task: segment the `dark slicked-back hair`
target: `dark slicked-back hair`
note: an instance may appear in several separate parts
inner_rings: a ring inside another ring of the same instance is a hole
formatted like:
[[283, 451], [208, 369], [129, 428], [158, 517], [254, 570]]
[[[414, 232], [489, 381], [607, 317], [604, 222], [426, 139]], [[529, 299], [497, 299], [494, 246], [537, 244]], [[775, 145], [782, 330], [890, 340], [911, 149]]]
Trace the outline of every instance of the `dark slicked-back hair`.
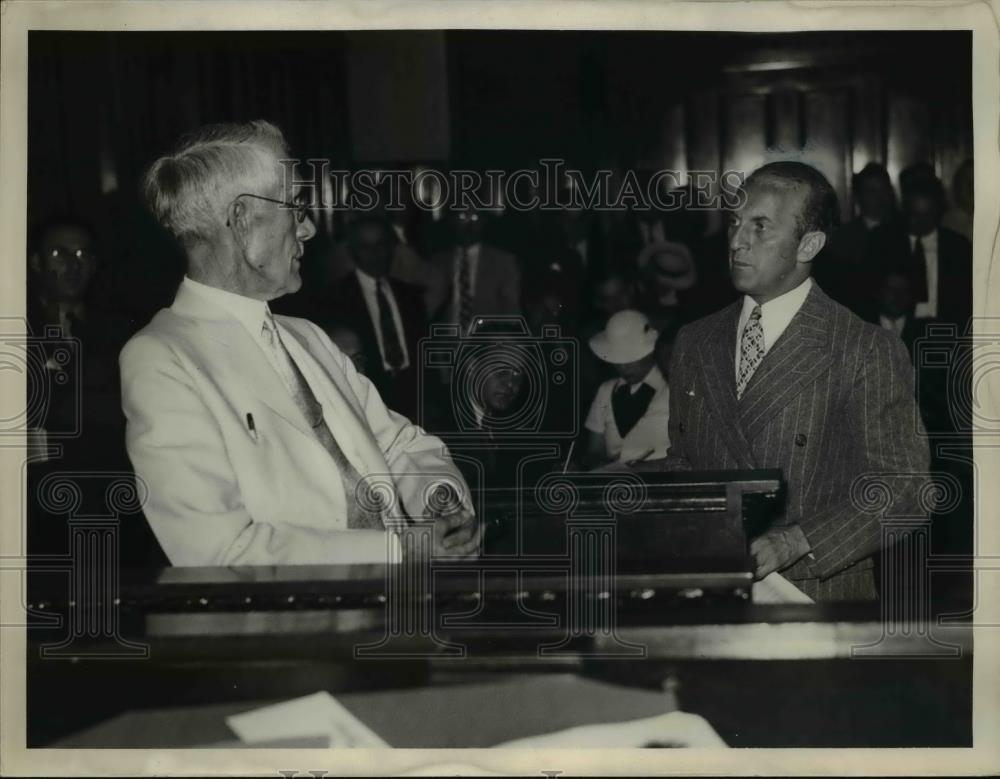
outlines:
[[44, 219], [31, 226], [29, 234], [29, 251], [38, 251], [42, 248], [42, 244], [50, 232], [60, 227], [74, 227], [87, 234], [93, 242], [97, 240], [97, 234], [94, 224], [89, 220], [74, 212], [68, 211], [59, 211], [47, 215]]
[[376, 227], [382, 230], [391, 242], [396, 242], [396, 235], [389, 220], [384, 214], [374, 211], [358, 212], [351, 221], [347, 229], [348, 237], [349, 241], [354, 241], [362, 229], [366, 227]]
[[902, 186], [904, 202], [914, 198], [921, 197], [932, 200], [939, 209], [943, 209], [946, 204], [945, 190], [941, 181], [935, 176], [927, 176], [919, 175], [906, 181], [906, 184]]
[[753, 184], [772, 184], [779, 187], [806, 188], [807, 192], [797, 222], [800, 237], [808, 232], [819, 231], [829, 236], [832, 230], [839, 223], [839, 208], [837, 196], [829, 182], [823, 174], [812, 166], [796, 161], [780, 161], [767, 164], [753, 172], [746, 182], [746, 188]]
[[877, 180], [892, 189], [892, 183], [891, 178], [886, 167], [880, 163], [874, 162], [868, 162], [859, 172], [854, 174], [852, 178], [853, 185], [855, 189], [859, 188], [864, 181], [871, 180]]

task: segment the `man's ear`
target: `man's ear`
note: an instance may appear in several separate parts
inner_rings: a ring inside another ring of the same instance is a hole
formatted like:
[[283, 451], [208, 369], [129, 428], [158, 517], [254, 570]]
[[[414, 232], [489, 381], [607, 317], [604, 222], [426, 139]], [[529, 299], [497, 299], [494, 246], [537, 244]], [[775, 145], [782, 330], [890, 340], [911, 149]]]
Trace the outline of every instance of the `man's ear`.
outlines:
[[249, 230], [249, 210], [242, 198], [236, 198], [230, 205], [227, 211], [227, 226], [234, 229], [240, 235], [246, 235]]
[[29, 258], [29, 266], [33, 272], [37, 274], [41, 274], [42, 272], [40, 256], [38, 252], [34, 250], [31, 254]]
[[824, 232], [820, 231], [812, 231], [803, 235], [800, 241], [797, 251], [797, 262], [812, 262], [826, 244], [826, 236]]

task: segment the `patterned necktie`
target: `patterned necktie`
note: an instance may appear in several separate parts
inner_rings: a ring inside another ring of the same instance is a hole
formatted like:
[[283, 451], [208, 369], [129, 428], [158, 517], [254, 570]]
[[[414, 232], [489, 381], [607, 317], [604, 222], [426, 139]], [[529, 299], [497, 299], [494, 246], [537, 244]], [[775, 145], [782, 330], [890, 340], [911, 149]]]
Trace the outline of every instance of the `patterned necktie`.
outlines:
[[911, 268], [913, 285], [914, 300], [919, 303], [928, 301], [927, 263], [925, 252], [921, 238], [917, 236], [912, 253], [912, 264]]
[[324, 419], [322, 407], [303, 375], [284, 345], [272, 315], [268, 309], [263, 326], [264, 339], [274, 358], [274, 363], [282, 379], [304, 417], [321, 443], [333, 459], [342, 478], [347, 508], [347, 528], [384, 528], [380, 514], [363, 510], [355, 496], [361, 476], [348, 459], [334, 437]]
[[467, 248], [463, 246], [459, 258], [458, 289], [458, 320], [461, 334], [466, 335], [473, 317], [472, 304], [471, 258], [469, 258]]
[[397, 371], [404, 365], [404, 355], [394, 316], [385, 291], [385, 286], [387, 282], [383, 279], [378, 279], [376, 285], [376, 301], [379, 312], [379, 320], [385, 361], [391, 371]]
[[741, 341], [739, 366], [736, 387], [737, 399], [741, 398], [748, 383], [764, 356], [764, 336], [761, 321], [761, 305], [756, 305], [752, 311], [743, 331]]

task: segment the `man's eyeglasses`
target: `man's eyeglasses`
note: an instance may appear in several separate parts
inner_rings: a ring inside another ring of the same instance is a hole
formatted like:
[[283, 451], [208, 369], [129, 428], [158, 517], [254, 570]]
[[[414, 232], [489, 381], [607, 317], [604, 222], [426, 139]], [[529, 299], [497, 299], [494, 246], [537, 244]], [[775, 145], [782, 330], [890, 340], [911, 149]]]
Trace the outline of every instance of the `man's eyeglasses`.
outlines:
[[88, 262], [96, 259], [96, 253], [90, 249], [82, 248], [71, 249], [66, 247], [56, 246], [48, 250], [47, 254], [52, 259], [74, 259], [81, 262]]
[[[296, 222], [300, 224], [304, 222], [311, 206], [307, 195], [303, 193], [296, 195], [293, 201], [284, 201], [271, 198], [250, 193], [243, 193], [234, 197], [233, 202], [241, 197], [249, 197], [277, 204], [294, 211]], [[230, 220], [227, 218], [226, 226], [230, 226]]]

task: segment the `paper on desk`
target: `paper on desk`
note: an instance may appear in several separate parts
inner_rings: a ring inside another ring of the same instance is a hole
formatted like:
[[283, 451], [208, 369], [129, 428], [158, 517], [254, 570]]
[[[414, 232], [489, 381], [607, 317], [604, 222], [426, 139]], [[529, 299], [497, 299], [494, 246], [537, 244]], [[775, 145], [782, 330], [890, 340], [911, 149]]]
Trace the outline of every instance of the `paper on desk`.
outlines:
[[329, 738], [329, 748], [361, 748], [386, 747], [390, 746], [327, 692], [322, 691], [311, 695], [232, 716], [226, 718], [226, 723], [244, 743], [250, 743], [320, 736]]
[[726, 744], [707, 720], [697, 714], [675, 711], [666, 714], [619, 723], [590, 725], [575, 727], [554, 733], [513, 740], [497, 745], [502, 748], [525, 749], [550, 748], [558, 749], [571, 748], [640, 748], [646, 746], [663, 746], [683, 748], [728, 748]]
[[752, 584], [751, 599], [754, 604], [797, 604], [814, 603], [813, 599], [804, 593], [788, 580], [777, 572], [773, 572], [761, 580]]

